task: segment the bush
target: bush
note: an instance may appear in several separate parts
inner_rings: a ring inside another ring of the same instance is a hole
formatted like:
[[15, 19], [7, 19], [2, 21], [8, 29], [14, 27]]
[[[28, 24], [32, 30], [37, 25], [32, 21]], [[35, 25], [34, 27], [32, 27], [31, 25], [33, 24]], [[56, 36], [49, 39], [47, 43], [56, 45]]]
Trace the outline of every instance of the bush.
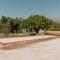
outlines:
[[48, 30], [53, 31], [60, 31], [60, 28], [51, 28]]

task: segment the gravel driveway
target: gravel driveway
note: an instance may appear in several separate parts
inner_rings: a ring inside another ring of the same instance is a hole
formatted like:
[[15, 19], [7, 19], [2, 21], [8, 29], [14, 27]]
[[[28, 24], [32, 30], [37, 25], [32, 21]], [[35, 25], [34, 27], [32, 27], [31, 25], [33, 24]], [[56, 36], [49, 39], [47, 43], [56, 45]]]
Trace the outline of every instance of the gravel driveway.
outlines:
[[58, 38], [48, 41], [42, 42], [35, 44], [31, 45], [33, 46], [22, 48], [10, 50], [7, 50], [3, 51], [5, 50], [0, 50], [0, 60], [60, 60], [60, 38]]

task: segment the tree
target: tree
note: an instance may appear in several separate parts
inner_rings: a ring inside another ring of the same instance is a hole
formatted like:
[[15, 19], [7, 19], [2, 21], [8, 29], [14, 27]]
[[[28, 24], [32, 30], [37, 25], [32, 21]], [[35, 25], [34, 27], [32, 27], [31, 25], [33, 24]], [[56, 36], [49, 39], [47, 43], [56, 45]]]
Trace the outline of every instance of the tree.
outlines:
[[30, 15], [29, 17], [25, 19], [16, 17], [16, 18], [7, 17], [3, 16], [2, 17], [0, 20], [0, 32], [9, 33], [7, 32], [12, 33], [17, 33], [19, 31], [20, 32], [21, 31], [22, 33], [23, 29], [29, 29], [30, 32], [34, 32], [39, 33], [39, 30], [42, 29], [45, 31], [52, 27], [57, 27], [59, 24], [60, 26], [60, 24], [56, 23], [54, 24], [56, 25], [53, 25], [53, 21], [52, 20], [47, 18], [48, 17], [37, 15]]
[[42, 29], [45, 31], [49, 29], [52, 25], [52, 23], [53, 21], [44, 16], [34, 15], [32, 15], [27, 18], [28, 21], [27, 22], [30, 29], [35, 29], [33, 30], [37, 33], [39, 33], [39, 30]]

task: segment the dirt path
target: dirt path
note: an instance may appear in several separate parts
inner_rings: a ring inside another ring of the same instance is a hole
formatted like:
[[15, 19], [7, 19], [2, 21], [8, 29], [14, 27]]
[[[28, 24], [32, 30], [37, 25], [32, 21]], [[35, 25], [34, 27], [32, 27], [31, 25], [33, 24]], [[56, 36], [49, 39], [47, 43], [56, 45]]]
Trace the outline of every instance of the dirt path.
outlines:
[[39, 39], [51, 37], [55, 37], [52, 35], [45, 35], [41, 36], [36, 36], [24, 37], [20, 37], [8, 38], [0, 38], [0, 42], [4, 43], [8, 43], [12, 42], [21, 41], [30, 40]]
[[10, 50], [7, 50], [3, 51], [5, 50], [0, 50], [0, 60], [60, 60], [60, 38], [58, 38], [48, 41], [42, 42], [35, 44], [34, 44], [29, 47], [22, 48]]
[[40, 42], [47, 41], [58, 37], [56, 36], [48, 35], [45, 35], [41, 36], [36, 36], [24, 37], [20, 37], [10, 38], [6, 38], [2, 39], [4, 38], [0, 39], [1, 43], [0, 41], [0, 50], [9, 50], [19, 48], [27, 47], [28, 46], [32, 46], [30, 45], [35, 44]]

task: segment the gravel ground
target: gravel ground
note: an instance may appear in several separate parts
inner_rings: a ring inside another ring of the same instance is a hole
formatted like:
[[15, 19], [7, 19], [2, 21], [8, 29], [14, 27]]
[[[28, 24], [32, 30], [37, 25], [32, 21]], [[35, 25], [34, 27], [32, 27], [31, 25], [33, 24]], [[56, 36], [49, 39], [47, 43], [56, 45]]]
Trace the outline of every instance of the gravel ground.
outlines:
[[42, 42], [35, 44], [32, 45], [28, 47], [16, 49], [11, 50], [7, 50], [3, 51], [5, 50], [0, 50], [0, 60], [60, 60], [60, 38], [58, 38], [48, 41]]

